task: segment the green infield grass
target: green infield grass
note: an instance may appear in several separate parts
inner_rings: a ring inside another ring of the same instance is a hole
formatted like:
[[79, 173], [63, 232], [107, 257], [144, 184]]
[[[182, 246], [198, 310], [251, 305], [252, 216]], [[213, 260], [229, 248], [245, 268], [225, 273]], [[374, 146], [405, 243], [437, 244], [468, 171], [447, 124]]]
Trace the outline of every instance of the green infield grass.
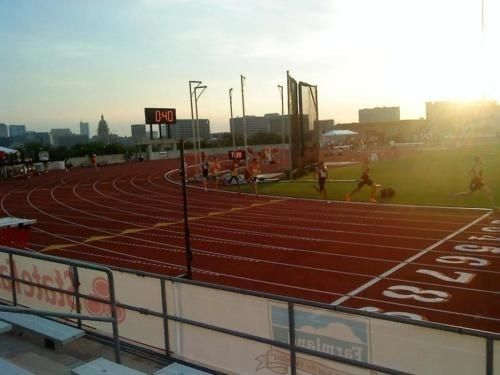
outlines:
[[[451, 198], [454, 193], [467, 190], [471, 179], [470, 172], [475, 156], [480, 156], [483, 164], [483, 171], [487, 185], [492, 189], [496, 205], [500, 207], [500, 143], [475, 146], [464, 146], [457, 148], [438, 150], [421, 150], [413, 154], [371, 163], [371, 177], [377, 184], [394, 189], [396, 193], [392, 198], [381, 198], [378, 192], [377, 197], [379, 202], [401, 204], [450, 206], [491, 208], [490, 202], [482, 191], [476, 191], [471, 196], [465, 197]], [[259, 183], [259, 193], [263, 194], [320, 199], [314, 183], [306, 180], [315, 180], [315, 175], [311, 174], [293, 182]], [[360, 165], [329, 168], [329, 180], [352, 180], [359, 179], [361, 170]], [[344, 200], [345, 195], [357, 186], [355, 182], [327, 182], [328, 200]], [[368, 201], [370, 193], [370, 187], [365, 187], [352, 197], [352, 201]], [[243, 185], [242, 191], [251, 192], [249, 185]]]

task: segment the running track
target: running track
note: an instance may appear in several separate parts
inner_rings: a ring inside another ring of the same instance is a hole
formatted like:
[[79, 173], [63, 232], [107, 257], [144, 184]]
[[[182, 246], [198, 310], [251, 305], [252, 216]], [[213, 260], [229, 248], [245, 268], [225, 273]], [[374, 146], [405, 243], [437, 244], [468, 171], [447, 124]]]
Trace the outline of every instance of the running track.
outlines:
[[[487, 210], [410, 207], [336, 202], [329, 204], [318, 201], [244, 195], [190, 188], [188, 192], [191, 239], [193, 254], [193, 278], [197, 280], [403, 316], [500, 333], [500, 216]], [[54, 172], [27, 180], [2, 181], [0, 187], [2, 215], [37, 219], [26, 248], [49, 254], [170, 275], [179, 275], [185, 273], [184, 234], [181, 191], [178, 183], [165, 180], [165, 174], [177, 166], [173, 160], [104, 167], [98, 172], [92, 169], [74, 169], [70, 173]]]

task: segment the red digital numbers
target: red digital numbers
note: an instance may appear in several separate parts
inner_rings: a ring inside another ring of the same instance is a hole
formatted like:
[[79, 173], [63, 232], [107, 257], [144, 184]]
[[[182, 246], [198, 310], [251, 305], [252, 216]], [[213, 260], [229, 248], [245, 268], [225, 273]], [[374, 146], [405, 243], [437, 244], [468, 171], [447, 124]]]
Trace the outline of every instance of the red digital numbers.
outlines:
[[145, 108], [145, 124], [176, 124], [176, 109], [172, 108]]
[[172, 123], [174, 120], [174, 115], [172, 111], [166, 111], [156, 110], [155, 113], [155, 119], [157, 123]]

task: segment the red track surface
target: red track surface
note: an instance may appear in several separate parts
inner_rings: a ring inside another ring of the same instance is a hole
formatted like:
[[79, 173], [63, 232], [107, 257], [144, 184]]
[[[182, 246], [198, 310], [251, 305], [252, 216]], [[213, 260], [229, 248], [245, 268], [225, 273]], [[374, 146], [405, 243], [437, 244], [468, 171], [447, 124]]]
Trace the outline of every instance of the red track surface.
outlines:
[[[484, 210], [409, 207], [300, 200], [209, 191], [191, 188], [188, 193], [191, 239], [194, 254], [193, 279], [358, 308], [366, 308], [391, 314], [409, 314], [427, 320], [500, 333], [500, 220], [500, 216]], [[69, 173], [54, 172], [27, 180], [2, 182], [0, 187], [2, 212], [6, 215], [37, 219], [27, 248], [50, 254], [176, 276], [185, 272], [184, 238], [181, 192], [179, 185], [164, 180], [165, 173], [176, 166], [174, 161], [139, 163], [101, 168], [100, 172], [90, 169], [75, 169]]]

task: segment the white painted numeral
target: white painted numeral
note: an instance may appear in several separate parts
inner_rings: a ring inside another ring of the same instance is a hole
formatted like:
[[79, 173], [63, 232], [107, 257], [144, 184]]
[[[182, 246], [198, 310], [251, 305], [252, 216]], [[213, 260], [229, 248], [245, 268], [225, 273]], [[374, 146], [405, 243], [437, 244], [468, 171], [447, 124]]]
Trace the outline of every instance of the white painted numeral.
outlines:
[[437, 257], [436, 261], [441, 263], [456, 264], [466, 264], [472, 266], [486, 266], [491, 264], [489, 261], [481, 258], [470, 257], [466, 256], [443, 256], [438, 258]]
[[369, 312], [373, 312], [382, 313], [386, 315], [393, 316], [395, 316], [407, 318], [415, 320], [426, 320], [424, 317], [418, 314], [406, 312], [395, 311], [391, 311], [385, 312], [381, 309], [377, 307], [367, 306], [369, 307], [365, 307], [358, 309], [360, 310]]
[[481, 236], [471, 236], [467, 239], [472, 240], [487, 240], [500, 241], [500, 237], [496, 237], [489, 235], [483, 235]]
[[443, 274], [443, 273], [437, 271], [425, 269], [420, 269], [415, 272], [422, 274], [426, 274], [437, 278], [444, 281], [456, 283], [461, 283], [466, 284], [471, 282], [472, 280], [476, 275], [477, 274], [465, 272], [452, 272], [459, 275], [455, 278]]
[[[390, 287], [382, 293], [387, 297], [401, 299], [413, 299], [417, 301], [423, 302], [436, 303], [444, 302], [450, 298], [450, 294], [446, 292], [442, 291], [434, 290], [424, 290], [417, 287], [404, 285], [396, 285]], [[399, 293], [397, 291], [408, 292], [412, 292], [411, 294]]]
[[484, 227], [483, 226], [482, 231], [487, 232], [500, 233], [500, 226], [498, 227]]
[[454, 247], [454, 249], [459, 251], [470, 252], [485, 253], [490, 252], [494, 254], [496, 254], [500, 253], [500, 248], [491, 246], [487, 246], [468, 244], [462, 244]]

